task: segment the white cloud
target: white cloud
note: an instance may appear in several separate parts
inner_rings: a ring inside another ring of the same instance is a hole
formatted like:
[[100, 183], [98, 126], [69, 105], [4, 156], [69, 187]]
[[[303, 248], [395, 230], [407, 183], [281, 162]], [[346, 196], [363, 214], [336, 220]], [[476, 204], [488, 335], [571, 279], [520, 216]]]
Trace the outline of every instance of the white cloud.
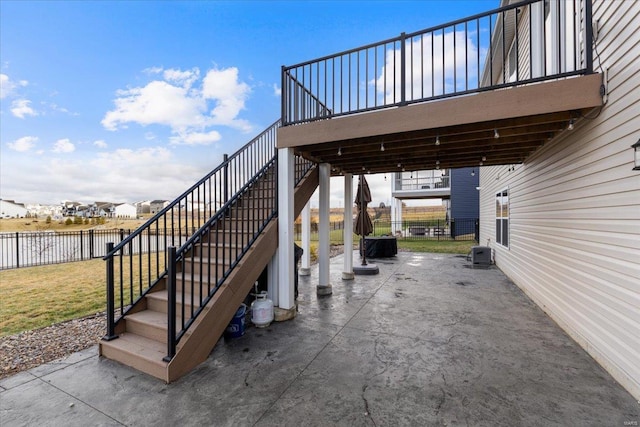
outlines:
[[92, 144], [101, 149], [103, 149], [107, 148], [107, 143], [103, 140], [97, 140], [93, 142], [94, 143]]
[[54, 103], [41, 102], [43, 103], [41, 104], [47, 107], [52, 111], [67, 114], [74, 116], [78, 116], [78, 113], [74, 113], [70, 112], [67, 108], [62, 107]]
[[[454, 85], [459, 90], [465, 88], [465, 78], [467, 78], [471, 89], [477, 82], [478, 68], [477, 57], [478, 51], [471, 34], [466, 37], [464, 31], [452, 31], [444, 34], [436, 34], [432, 36], [425, 35], [423, 40], [418, 39], [406, 45], [407, 62], [413, 65], [405, 70], [406, 80], [405, 99], [410, 100], [453, 92]], [[391, 49], [386, 51], [385, 64], [380, 71], [377, 80], [370, 80], [369, 85], [374, 87], [382, 103], [395, 103], [401, 101], [401, 49]], [[454, 40], [456, 48], [454, 52]]]
[[75, 151], [75, 145], [68, 139], [61, 139], [57, 141], [56, 142], [52, 151], [56, 153], [70, 153], [74, 151]]
[[274, 83], [272, 86], [273, 88], [273, 93], [275, 97], [280, 97], [282, 93], [281, 89], [278, 85]]
[[238, 69], [234, 67], [220, 70], [216, 69], [209, 70], [203, 80], [203, 94], [206, 99], [211, 99], [216, 101], [216, 105], [211, 113], [215, 124], [225, 125], [241, 129], [248, 132], [251, 128], [246, 120], [237, 119], [239, 112], [244, 109], [246, 99], [251, 91], [250, 87], [245, 83], [238, 81]]
[[211, 143], [219, 141], [221, 137], [220, 133], [214, 130], [206, 133], [200, 132], [194, 132], [181, 134], [174, 136], [170, 137], [170, 143], [173, 145], [210, 145]]
[[14, 85], [9, 79], [8, 75], [4, 74], [0, 74], [0, 99], [3, 99], [8, 96], [15, 86]]
[[30, 105], [31, 101], [24, 99], [13, 100], [12, 104], [11, 111], [14, 116], [23, 119], [27, 116], [37, 116], [38, 114]]
[[137, 150], [127, 149], [125, 148], [106, 153], [99, 153], [98, 158], [91, 163], [99, 169], [117, 168], [126, 170], [133, 167], [150, 167], [157, 162], [168, 161], [171, 157], [171, 151], [163, 147], [145, 147]]
[[159, 74], [163, 72], [163, 67], [148, 67], [143, 70], [144, 73], [149, 74]]
[[34, 136], [26, 136], [16, 140], [13, 142], [8, 143], [9, 148], [15, 151], [20, 152], [26, 152], [33, 148], [38, 140], [38, 138]]
[[183, 70], [170, 69], [164, 70], [163, 75], [166, 81], [174, 83], [186, 88], [190, 88], [194, 82], [198, 80], [200, 76], [200, 70], [195, 67], [191, 70], [181, 71]]
[[101, 123], [107, 129], [112, 131], [121, 128], [126, 128], [127, 123], [137, 123], [143, 126], [157, 124], [169, 126], [175, 131], [183, 131], [189, 128], [196, 127], [200, 128], [206, 125], [206, 117], [202, 115], [206, 110], [206, 103], [203, 98], [191, 96], [187, 88], [174, 86], [164, 81], [154, 81], [141, 88], [135, 88], [118, 91], [115, 101], [116, 109], [107, 113]]
[[0, 99], [3, 99], [9, 96], [14, 94], [15, 89], [18, 87], [24, 87], [28, 85], [28, 80], [21, 80], [17, 82], [11, 80], [7, 74], [1, 73], [0, 76]]
[[[30, 201], [42, 203], [57, 203], [61, 200], [77, 200], [83, 202], [91, 202], [98, 200], [121, 202], [148, 199], [173, 199], [205, 174], [208, 170], [202, 169], [191, 157], [183, 160], [175, 157], [175, 151], [165, 147], [144, 147], [139, 149], [121, 149], [112, 151], [87, 153], [92, 157], [74, 156], [48, 156], [34, 157], [32, 162], [19, 162], [10, 160], [7, 155], [1, 158], [3, 179], [2, 186], [5, 197], [12, 196], [23, 201]], [[42, 180], [42, 175], [48, 177], [45, 184]]]
[[[247, 131], [251, 130], [251, 125], [245, 120], [237, 118], [239, 114], [244, 108], [246, 99], [251, 91], [248, 84], [238, 81], [238, 68], [216, 69], [209, 70], [202, 80], [198, 67], [189, 70], [169, 69], [165, 70], [155, 67], [144, 70], [150, 74], [162, 74], [162, 80], [154, 80], [142, 87], [135, 87], [117, 91], [114, 109], [106, 113], [101, 123], [107, 129], [113, 131], [124, 128], [130, 123], [136, 123], [143, 126], [154, 125], [169, 126], [174, 134], [171, 140], [186, 142], [185, 135], [192, 135], [190, 144], [210, 143], [220, 135], [210, 130], [211, 126], [227, 126]], [[212, 110], [209, 103], [216, 103]]]

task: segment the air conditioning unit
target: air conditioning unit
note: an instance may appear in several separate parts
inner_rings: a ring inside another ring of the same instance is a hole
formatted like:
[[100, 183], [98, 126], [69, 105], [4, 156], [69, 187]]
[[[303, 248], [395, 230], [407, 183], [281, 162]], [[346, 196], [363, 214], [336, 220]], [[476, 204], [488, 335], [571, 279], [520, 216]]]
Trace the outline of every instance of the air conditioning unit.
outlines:
[[471, 260], [473, 265], [491, 265], [491, 248], [482, 246], [473, 246], [471, 249]]

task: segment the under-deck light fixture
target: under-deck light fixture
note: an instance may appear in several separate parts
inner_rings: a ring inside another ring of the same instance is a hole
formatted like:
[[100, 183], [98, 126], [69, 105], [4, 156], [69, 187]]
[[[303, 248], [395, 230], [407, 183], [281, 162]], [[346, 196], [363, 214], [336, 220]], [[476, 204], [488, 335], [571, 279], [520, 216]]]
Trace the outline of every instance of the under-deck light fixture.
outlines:
[[475, 176], [475, 171], [476, 170], [472, 169], [471, 174], [471, 176]]
[[486, 157], [487, 156], [483, 155], [481, 160], [484, 162], [485, 160], [486, 162]]
[[341, 147], [339, 147], [338, 150], [337, 155], [340, 156], [342, 155]]
[[633, 170], [640, 170], [640, 138], [636, 143], [631, 146], [634, 150], [634, 166]]
[[380, 151], [384, 152], [382, 151], [385, 151], [384, 143], [381, 143], [380, 150]]
[[363, 171], [367, 169], [366, 168], [365, 166], [362, 166], [362, 169]]
[[567, 128], [567, 130], [571, 130], [570, 131], [574, 129], [574, 123], [575, 121], [572, 117], [569, 121]]
[[500, 137], [499, 133], [496, 127], [494, 130], [494, 138], [497, 139]]
[[435, 145], [438, 146], [440, 145], [439, 135], [437, 135], [435, 141]]

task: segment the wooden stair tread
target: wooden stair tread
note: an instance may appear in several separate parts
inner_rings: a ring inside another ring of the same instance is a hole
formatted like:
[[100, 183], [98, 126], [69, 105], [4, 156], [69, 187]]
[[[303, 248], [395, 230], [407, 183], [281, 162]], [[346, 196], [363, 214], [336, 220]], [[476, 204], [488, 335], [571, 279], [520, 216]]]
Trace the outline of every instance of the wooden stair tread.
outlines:
[[[148, 293], [145, 298], [157, 299], [158, 300], [168, 301], [168, 292], [165, 288], [165, 290], [161, 290], [156, 292]], [[185, 304], [190, 305], [192, 295], [184, 292], [184, 300]], [[176, 299], [177, 303], [182, 303], [182, 297], [183, 293], [179, 291], [176, 291]], [[199, 302], [199, 296], [193, 294], [194, 302]]]
[[[168, 318], [166, 313], [164, 313], [152, 310], [144, 310], [126, 316], [127, 321], [133, 320], [133, 321], [161, 328], [166, 329], [168, 324]], [[178, 317], [177, 321], [178, 323], [181, 321]]]
[[218, 247], [222, 249], [238, 249], [243, 248], [244, 245], [240, 244], [236, 244], [235, 242], [225, 242], [224, 244], [221, 242], [200, 242], [199, 245], [203, 246], [207, 246]]
[[[215, 278], [215, 275], [212, 274], [211, 276], [206, 275], [200, 276], [198, 273], [184, 272], [184, 282], [190, 281], [189, 282], [193, 279], [194, 283], [199, 283], [201, 278], [203, 284], [208, 283], [209, 278]], [[181, 272], [176, 275], [176, 280], [180, 282], [183, 281], [182, 272]], [[206, 273], [208, 271], [203, 267], [203, 273]], [[212, 268], [210, 272], [214, 273], [214, 268]], [[222, 274], [219, 276], [222, 277]]]
[[101, 344], [106, 347], [111, 347], [129, 355], [155, 365], [159, 367], [166, 368], [167, 364], [163, 359], [167, 353], [167, 348], [166, 344], [160, 342], [140, 335], [128, 332], [123, 332], [117, 339], [109, 341], [103, 341]]

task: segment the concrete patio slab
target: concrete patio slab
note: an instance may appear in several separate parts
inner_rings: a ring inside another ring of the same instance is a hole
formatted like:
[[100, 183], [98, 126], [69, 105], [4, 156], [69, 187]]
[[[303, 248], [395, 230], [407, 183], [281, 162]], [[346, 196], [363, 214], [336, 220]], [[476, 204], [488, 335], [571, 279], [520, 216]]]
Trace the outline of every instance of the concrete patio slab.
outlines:
[[342, 256], [331, 259], [332, 296], [316, 296], [317, 266], [310, 276], [299, 277], [299, 312], [296, 320], [273, 324], [266, 329], [249, 328], [244, 336], [227, 342], [221, 340], [205, 363], [170, 386], [116, 362], [99, 358], [93, 348], [0, 381], [0, 422], [1, 426], [44, 425], [151, 425], [260, 425], [348, 425], [587, 425], [610, 426], [639, 425], [640, 405], [571, 339], [496, 268], [472, 269], [464, 257], [452, 255], [400, 253], [396, 258], [375, 260], [381, 274], [342, 281]]

